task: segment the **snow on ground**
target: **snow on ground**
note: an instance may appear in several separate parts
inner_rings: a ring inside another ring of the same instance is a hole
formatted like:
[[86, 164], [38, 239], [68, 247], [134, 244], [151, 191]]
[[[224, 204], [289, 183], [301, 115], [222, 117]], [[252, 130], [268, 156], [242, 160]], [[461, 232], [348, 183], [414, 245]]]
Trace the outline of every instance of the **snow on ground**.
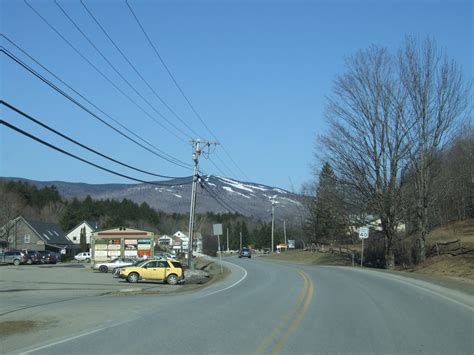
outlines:
[[282, 200], [290, 202], [297, 205], [301, 205], [301, 203], [299, 202], [286, 197], [280, 197], [280, 200]]
[[250, 197], [246, 195], [239, 192], [235, 191], [230, 187], [226, 186], [223, 186], [223, 189], [231, 193], [237, 194], [244, 197], [248, 199], [250, 199]]
[[236, 181], [221, 177], [219, 177], [219, 179], [227, 184], [228, 184], [235, 188], [250, 192], [254, 192], [250, 186], [237, 182]]

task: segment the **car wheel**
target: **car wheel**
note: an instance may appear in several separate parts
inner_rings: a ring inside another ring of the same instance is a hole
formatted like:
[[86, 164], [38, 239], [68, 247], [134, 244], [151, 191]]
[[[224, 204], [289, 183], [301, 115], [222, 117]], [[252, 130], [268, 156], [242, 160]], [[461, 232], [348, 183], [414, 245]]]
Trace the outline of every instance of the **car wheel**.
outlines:
[[13, 262], [14, 265], [16, 266], [20, 265], [20, 260], [19, 259], [15, 259]]
[[138, 274], [134, 272], [135, 273], [130, 273], [127, 278], [127, 281], [131, 283], [135, 283], [139, 280], [139, 276]]
[[99, 271], [103, 273], [107, 273], [108, 271], [108, 267], [106, 265], [102, 265], [99, 267]]
[[172, 274], [167, 277], [166, 282], [171, 285], [176, 285], [178, 281], [178, 279], [177, 275], [173, 274]]
[[240, 258], [243, 256], [239, 255], [239, 259]]
[[251, 258], [251, 256], [247, 257], [250, 258]]
[[91, 259], [90, 258], [86, 258], [85, 261], [86, 263], [90, 263]]

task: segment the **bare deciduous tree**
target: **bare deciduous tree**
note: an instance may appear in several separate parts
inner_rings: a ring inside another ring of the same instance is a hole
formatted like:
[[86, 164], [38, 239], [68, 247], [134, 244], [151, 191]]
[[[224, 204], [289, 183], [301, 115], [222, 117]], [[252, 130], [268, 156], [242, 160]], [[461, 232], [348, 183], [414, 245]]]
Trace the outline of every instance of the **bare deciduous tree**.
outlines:
[[329, 99], [327, 110], [327, 118], [330, 129], [328, 134], [320, 139], [327, 152], [331, 163], [340, 181], [357, 192], [362, 199], [361, 204], [367, 205], [368, 212], [377, 214], [380, 218], [384, 235], [384, 254], [386, 268], [394, 267], [393, 246], [394, 235], [401, 216], [400, 176], [406, 162], [407, 151], [406, 140], [407, 128], [402, 125], [405, 105], [405, 97], [396, 77], [396, 64], [385, 48], [374, 46], [360, 51], [346, 61], [347, 71], [335, 80], [333, 93]]
[[433, 194], [433, 179], [437, 173], [434, 163], [439, 152], [450, 139], [456, 127], [456, 122], [462, 119], [468, 112], [471, 83], [464, 80], [461, 69], [436, 47], [434, 40], [428, 39], [417, 41], [412, 38], [407, 38], [404, 47], [399, 51], [398, 59], [399, 77], [407, 97], [403, 118], [404, 122], [403, 127], [408, 128], [408, 144], [410, 148], [411, 168], [414, 174], [416, 198], [416, 215], [417, 219], [416, 228], [420, 251], [420, 261], [424, 261], [426, 257], [426, 237], [429, 231], [429, 211]]

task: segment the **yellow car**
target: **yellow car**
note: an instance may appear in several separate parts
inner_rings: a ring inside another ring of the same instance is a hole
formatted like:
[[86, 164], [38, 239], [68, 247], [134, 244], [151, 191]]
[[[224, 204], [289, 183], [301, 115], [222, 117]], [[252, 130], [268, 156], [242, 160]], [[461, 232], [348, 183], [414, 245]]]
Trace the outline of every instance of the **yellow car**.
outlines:
[[119, 277], [126, 280], [131, 283], [135, 283], [141, 280], [147, 280], [166, 281], [168, 284], [173, 285], [184, 279], [184, 273], [183, 268], [180, 262], [172, 260], [145, 260], [137, 265], [120, 268]]

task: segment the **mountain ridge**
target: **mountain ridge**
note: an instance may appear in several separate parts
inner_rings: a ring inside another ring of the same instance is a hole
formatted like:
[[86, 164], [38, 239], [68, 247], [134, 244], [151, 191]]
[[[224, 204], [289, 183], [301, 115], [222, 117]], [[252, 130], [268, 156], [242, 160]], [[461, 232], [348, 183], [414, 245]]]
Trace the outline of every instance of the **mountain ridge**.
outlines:
[[[247, 217], [267, 221], [271, 219], [271, 212], [272, 200], [275, 205], [275, 218], [293, 220], [301, 220], [305, 210], [301, 202], [302, 196], [283, 189], [262, 184], [245, 182], [218, 176], [211, 175], [200, 177], [197, 189], [197, 197], [196, 212], [201, 213], [212, 212], [216, 213], [237, 212]], [[1, 181], [21, 181], [29, 183], [39, 188], [54, 185], [62, 196], [68, 199], [75, 198], [82, 199], [89, 196], [94, 199], [110, 199], [121, 200], [125, 198], [138, 203], [145, 202], [157, 210], [169, 213], [188, 213], [191, 199], [191, 187], [192, 177], [181, 178], [149, 183], [125, 184], [116, 183], [100, 184], [93, 184], [78, 182], [50, 181], [40, 181], [15, 177], [1, 177]]]

